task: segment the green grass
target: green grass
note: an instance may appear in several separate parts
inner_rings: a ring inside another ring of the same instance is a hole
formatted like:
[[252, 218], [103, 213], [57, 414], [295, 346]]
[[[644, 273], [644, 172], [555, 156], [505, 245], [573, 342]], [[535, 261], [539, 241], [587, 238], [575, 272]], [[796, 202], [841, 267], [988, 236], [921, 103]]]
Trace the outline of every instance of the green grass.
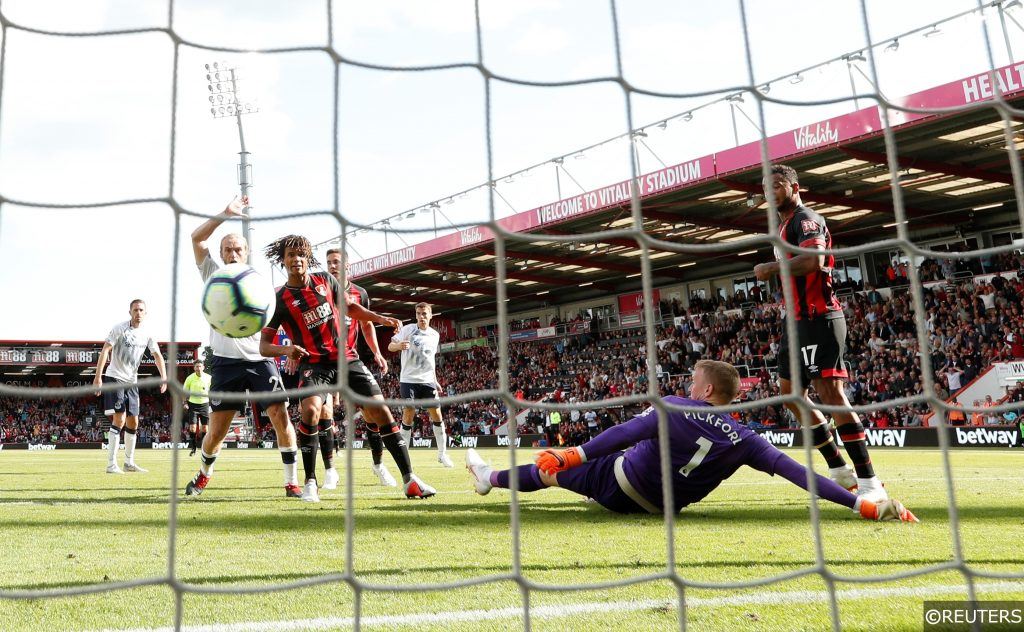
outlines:
[[[149, 474], [114, 476], [104, 474], [105, 455], [97, 451], [3, 452], [0, 462], [0, 589], [57, 589], [159, 576], [167, 573], [170, 452], [141, 450], [137, 458]], [[204, 496], [179, 504], [177, 577], [202, 587], [261, 587], [345, 569], [345, 491], [325, 492], [319, 506], [283, 498], [276, 451], [226, 451]], [[461, 466], [449, 471], [436, 464], [433, 451], [413, 451], [418, 473], [440, 491], [428, 501], [406, 501], [397, 490], [378, 487], [369, 470], [369, 453], [355, 453], [355, 573], [364, 582], [410, 586], [510, 572], [512, 564], [509, 493], [501, 489], [478, 498]], [[748, 581], [803, 569], [816, 562], [806, 494], [782, 480], [744, 469], [704, 501], [680, 514], [674, 534], [678, 574], [688, 580], [704, 582]], [[659, 516], [616, 516], [561, 489], [521, 495], [521, 554], [525, 577], [545, 585], [607, 582], [657, 573], [666, 569], [666, 532]], [[830, 568], [843, 577], [880, 576], [947, 562], [953, 549], [940, 456], [937, 451], [875, 450], [872, 455], [890, 490], [921, 518], [921, 525], [868, 523], [837, 506], [821, 503], [824, 552]], [[964, 555], [975, 570], [1024, 573], [1024, 451], [964, 450], [952, 452]], [[687, 590], [687, 623], [695, 630], [778, 629], [820, 630], [829, 627], [828, 603], [793, 591], [824, 591], [824, 580], [815, 574], [757, 589]], [[0, 600], [0, 630], [67, 630], [169, 626], [173, 623], [174, 593], [169, 587], [155, 586], [87, 596], [29, 600]], [[185, 625], [353, 616], [354, 592], [344, 583], [285, 591], [242, 595], [187, 594], [184, 598]], [[840, 599], [843, 630], [920, 629], [924, 594], [911, 591], [965, 585], [960, 573], [948, 571], [880, 584], [838, 584], [839, 591], [874, 590]], [[363, 617], [485, 610], [522, 606], [520, 586], [508, 581], [452, 590], [428, 592], [365, 591], [361, 600]], [[531, 622], [537, 630], [674, 629], [678, 612], [670, 603], [615, 611], [537, 617]], [[668, 580], [658, 580], [620, 588], [572, 592], [531, 591], [531, 607], [672, 600], [677, 592]], [[521, 619], [507, 616], [486, 620], [424, 623], [405, 629], [488, 630], [522, 629]], [[1024, 581], [981, 594], [986, 599], [1024, 599]], [[198, 461], [182, 452], [178, 489], [192, 476]], [[496, 466], [508, 463], [507, 450], [483, 450]], [[960, 599], [966, 592], [947, 589], [937, 598]], [[765, 596], [790, 597], [790, 603], [757, 602]]]

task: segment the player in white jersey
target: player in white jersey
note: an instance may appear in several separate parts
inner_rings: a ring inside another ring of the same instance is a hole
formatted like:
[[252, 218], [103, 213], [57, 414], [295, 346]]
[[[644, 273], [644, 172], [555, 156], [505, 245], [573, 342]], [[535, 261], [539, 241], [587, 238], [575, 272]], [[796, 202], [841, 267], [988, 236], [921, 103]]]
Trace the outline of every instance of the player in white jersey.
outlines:
[[[415, 305], [416, 322], [405, 325], [392, 339], [388, 346], [390, 352], [401, 352], [400, 397], [404, 399], [423, 401], [431, 421], [438, 451], [438, 462], [447, 467], [454, 467], [446, 453], [447, 437], [440, 407], [437, 403], [439, 386], [436, 376], [436, 356], [440, 343], [440, 334], [430, 326], [432, 307], [427, 303], [422, 302]], [[411, 445], [411, 431], [417, 407], [408, 404], [403, 408], [402, 431], [407, 443]]]
[[[287, 399], [279, 372], [273, 360], [265, 358], [259, 352], [260, 332], [245, 338], [231, 338], [210, 329], [210, 341], [213, 352], [211, 392], [280, 392], [280, 398], [271, 401], [263, 400], [260, 405], [265, 408], [275, 430], [284, 470], [285, 497], [301, 498], [301, 489], [298, 485], [296, 462], [297, 451], [295, 430], [287, 415]], [[244, 401], [225, 402], [214, 395], [211, 399], [211, 412], [208, 431], [203, 439], [200, 470], [187, 485], [185, 491], [185, 496], [197, 496], [202, 493], [213, 474], [214, 465], [236, 412], [244, 409]], [[194, 257], [203, 280], [208, 280], [220, 267], [212, 258], [206, 242], [225, 220], [245, 218], [244, 209], [248, 207], [248, 197], [234, 199], [221, 214], [210, 219], [196, 229], [191, 235]], [[247, 263], [249, 253], [248, 242], [240, 235], [231, 232], [223, 237], [220, 244], [220, 254], [224, 264]]]
[[[135, 384], [139, 365], [146, 350], [149, 349], [153, 356], [159, 373], [164, 382], [160, 387], [160, 393], [166, 392], [166, 373], [164, 359], [155, 340], [142, 324], [146, 314], [146, 303], [139, 298], [130, 303], [130, 320], [115, 325], [106, 338], [97, 363], [94, 385], [99, 388], [103, 383], [121, 385], [115, 390], [103, 392], [105, 414], [111, 417], [111, 426], [108, 433], [108, 458], [107, 473], [120, 474], [124, 472], [146, 472], [147, 470], [135, 464], [134, 457], [139, 419], [139, 392]], [[116, 460], [122, 427], [125, 433], [125, 452], [124, 471], [118, 466]], [[109, 357], [110, 365], [103, 371]]]

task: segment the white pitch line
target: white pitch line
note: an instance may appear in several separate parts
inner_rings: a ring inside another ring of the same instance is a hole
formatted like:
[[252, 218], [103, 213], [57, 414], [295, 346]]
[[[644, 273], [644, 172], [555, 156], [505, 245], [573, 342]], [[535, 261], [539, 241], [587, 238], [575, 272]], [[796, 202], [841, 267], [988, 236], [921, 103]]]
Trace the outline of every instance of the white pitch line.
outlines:
[[[522, 617], [523, 607], [508, 607], [498, 609], [372, 616], [362, 617], [361, 626], [394, 628], [400, 626], [475, 622]], [[346, 628], [354, 625], [353, 617], [322, 617], [302, 620], [223, 623], [200, 626], [182, 626], [182, 632], [281, 632]], [[692, 597], [685, 600], [688, 608], [712, 608], [728, 606], [824, 603], [829, 599], [827, 591], [786, 591], [704, 598]], [[558, 618], [583, 614], [632, 612], [662, 608], [676, 608], [676, 600], [641, 600], [637, 601], [603, 602], [542, 606], [535, 606], [529, 611], [532, 619]], [[843, 600], [901, 597], [928, 597], [966, 592], [966, 584], [883, 588], [857, 588], [837, 591], [838, 599]], [[979, 592], [1011, 592], [1024, 590], [1024, 582], [988, 582], [975, 584]], [[101, 632], [175, 632], [171, 627], [122, 630], [106, 629]]]

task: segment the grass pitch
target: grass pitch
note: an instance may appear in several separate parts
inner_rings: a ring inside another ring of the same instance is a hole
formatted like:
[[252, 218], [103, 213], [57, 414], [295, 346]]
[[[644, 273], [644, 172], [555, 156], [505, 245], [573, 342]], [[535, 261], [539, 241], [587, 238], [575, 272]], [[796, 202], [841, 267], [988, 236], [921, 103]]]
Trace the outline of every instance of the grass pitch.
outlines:
[[[362, 590], [358, 603], [364, 627], [370, 629], [521, 630], [522, 595], [518, 583], [504, 581], [442, 591], [399, 591], [386, 587], [445, 582], [511, 572], [510, 493], [499, 489], [482, 498], [473, 493], [460, 450], [450, 451], [458, 466], [450, 471], [436, 464], [434, 451], [413, 451], [417, 473], [440, 491], [429, 501], [407, 501], [397, 489], [376, 486], [367, 451], [355, 452], [354, 571], [359, 578], [380, 590]], [[145, 450], [136, 455], [149, 474], [106, 475], [101, 451], [1, 452], [0, 463], [0, 590], [54, 590], [168, 575], [170, 452]], [[176, 577], [200, 589], [261, 588], [345, 569], [345, 482], [316, 506], [284, 498], [277, 451], [224, 451], [214, 478], [202, 497], [179, 503]], [[688, 581], [712, 583], [750, 581], [808, 568], [816, 562], [807, 495], [785, 481], [744, 468], [704, 501], [681, 512], [674, 534], [677, 572]], [[666, 532], [660, 516], [617, 516], [564, 490], [521, 494], [521, 563], [527, 579], [545, 585], [590, 584], [641, 577], [666, 570]], [[824, 555], [831, 570], [844, 579], [882, 576], [949, 562], [954, 547], [939, 451], [875, 449], [872, 456], [892, 495], [904, 501], [922, 521], [921, 525], [868, 523], [837, 506], [821, 502]], [[960, 450], [951, 452], [964, 555], [974, 570], [1024, 574], [1024, 450]], [[243, 594], [185, 594], [183, 624], [212, 630], [350, 630], [357, 599], [349, 584], [334, 583], [292, 590]], [[830, 627], [825, 581], [815, 574], [761, 587], [737, 589], [687, 589], [686, 623], [694, 630], [818, 630]], [[676, 589], [669, 580], [656, 580], [619, 588], [530, 592], [531, 624], [537, 630], [656, 630], [677, 628]], [[167, 585], [56, 599], [0, 600], [0, 630], [81, 630], [159, 628], [173, 625], [176, 595]], [[843, 630], [921, 629], [923, 600], [965, 598], [964, 576], [954, 570], [883, 583], [837, 583]], [[1024, 581], [980, 577], [982, 599], [1024, 599]], [[193, 474], [199, 461], [180, 452], [179, 491]], [[508, 464], [508, 451], [481, 450], [495, 466]], [[520, 450], [517, 458], [524, 463], [533, 451]]]

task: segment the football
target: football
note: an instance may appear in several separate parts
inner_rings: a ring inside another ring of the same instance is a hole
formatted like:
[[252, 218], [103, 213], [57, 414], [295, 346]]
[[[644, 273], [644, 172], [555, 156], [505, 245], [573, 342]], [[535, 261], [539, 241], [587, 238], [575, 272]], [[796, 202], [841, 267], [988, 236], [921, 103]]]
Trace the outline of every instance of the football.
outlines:
[[275, 304], [275, 295], [272, 285], [252, 267], [246, 264], [234, 263], [223, 267], [209, 278], [204, 288], [202, 299], [202, 311], [207, 321], [218, 332], [231, 338], [242, 338], [250, 336], [260, 331], [273, 315]]

